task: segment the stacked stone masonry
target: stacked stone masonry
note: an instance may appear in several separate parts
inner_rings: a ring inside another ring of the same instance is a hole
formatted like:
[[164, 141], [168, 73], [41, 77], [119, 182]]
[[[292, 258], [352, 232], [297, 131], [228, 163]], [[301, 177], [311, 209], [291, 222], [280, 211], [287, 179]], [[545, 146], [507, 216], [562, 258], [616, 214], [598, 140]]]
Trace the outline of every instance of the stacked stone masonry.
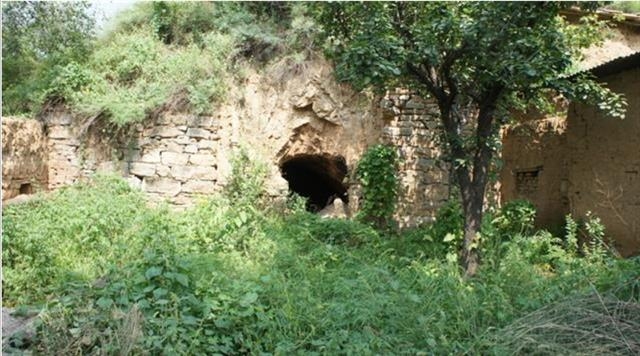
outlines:
[[[333, 80], [330, 66], [323, 64], [310, 64], [305, 73], [275, 85], [269, 73], [249, 75], [245, 83], [230, 92], [228, 101], [213, 111], [209, 117], [169, 111], [162, 112], [118, 133], [105, 125], [105, 119], [76, 117], [62, 107], [43, 114], [46, 148], [43, 160], [46, 188], [54, 189], [82, 180], [97, 172], [115, 172], [146, 193], [151, 202], [167, 201], [178, 208], [191, 205], [200, 197], [222, 190], [231, 171], [230, 161], [239, 147], [246, 148], [250, 156], [268, 164], [267, 193], [273, 197], [285, 198], [288, 194], [288, 183], [281, 176], [280, 165], [288, 158], [301, 154], [324, 154], [343, 157], [348, 167], [349, 211], [357, 211], [358, 187], [353, 173], [358, 161], [367, 148], [378, 143], [385, 143], [396, 147], [401, 160], [399, 171], [401, 189], [396, 216], [400, 226], [410, 226], [433, 220], [437, 209], [448, 199], [448, 171], [439, 164], [437, 143], [438, 131], [433, 104], [419, 99], [409, 92], [396, 90], [381, 99], [365, 94], [355, 94], [347, 87], [339, 85]], [[2, 175], [5, 180], [14, 173], [6, 170]]]
[[181, 114], [162, 114], [157, 120], [144, 126], [139, 124], [136, 128], [138, 141], [136, 146], [129, 150], [128, 171], [129, 180], [133, 185], [138, 186], [156, 200], [168, 199], [172, 203], [178, 205], [189, 205], [197, 195], [211, 194], [221, 188], [217, 183], [218, 179], [217, 164], [217, 148], [220, 137], [218, 133], [220, 127], [213, 117]]
[[447, 167], [440, 159], [440, 150], [437, 144], [440, 131], [438, 126], [437, 107], [435, 103], [420, 98], [409, 91], [398, 89], [387, 94], [380, 104], [389, 120], [383, 129], [382, 142], [397, 147], [400, 162], [399, 166], [400, 196], [395, 218], [399, 221], [401, 226], [412, 226], [433, 221], [437, 211], [449, 198], [449, 176]]

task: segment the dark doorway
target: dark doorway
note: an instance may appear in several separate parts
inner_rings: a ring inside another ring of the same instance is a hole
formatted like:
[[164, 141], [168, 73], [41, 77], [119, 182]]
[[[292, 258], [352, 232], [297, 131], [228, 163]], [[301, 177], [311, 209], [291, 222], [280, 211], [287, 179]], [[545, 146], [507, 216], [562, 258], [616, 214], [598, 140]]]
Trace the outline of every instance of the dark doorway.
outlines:
[[345, 159], [341, 156], [301, 154], [285, 159], [280, 166], [282, 176], [288, 181], [290, 190], [302, 196], [307, 198], [307, 210], [313, 212], [319, 211], [331, 203], [337, 198], [341, 199], [344, 203], [348, 203], [347, 188], [342, 182], [347, 173], [347, 167]]
[[20, 185], [19, 190], [19, 194], [33, 194], [33, 189], [31, 184], [29, 183], [24, 183]]

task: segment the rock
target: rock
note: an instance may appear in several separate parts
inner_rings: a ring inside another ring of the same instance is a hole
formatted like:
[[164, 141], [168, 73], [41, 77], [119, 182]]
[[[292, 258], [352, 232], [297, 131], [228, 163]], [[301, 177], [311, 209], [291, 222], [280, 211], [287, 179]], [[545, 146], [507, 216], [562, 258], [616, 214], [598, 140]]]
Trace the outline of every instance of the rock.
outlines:
[[268, 195], [272, 197], [282, 196], [286, 196], [289, 189], [289, 182], [285, 179], [279, 174], [274, 174], [265, 184], [267, 196]]
[[65, 126], [52, 126], [48, 128], [48, 138], [55, 139], [68, 139], [72, 137], [72, 133], [69, 127]]
[[198, 151], [198, 146], [194, 145], [188, 145], [184, 147], [184, 152], [187, 153], [197, 153]]
[[170, 125], [172, 122], [172, 116], [168, 114], [161, 114], [156, 120], [156, 124], [161, 125]]
[[424, 103], [421, 102], [415, 98], [410, 99], [405, 105], [405, 108], [408, 109], [424, 109], [425, 107]]
[[211, 150], [215, 148], [216, 146], [216, 142], [211, 140], [200, 140], [197, 144], [197, 148], [203, 150]]
[[[14, 309], [2, 307], [2, 346], [3, 354], [10, 354], [12, 349], [19, 349], [19, 345], [14, 344], [14, 342], [18, 342], [23, 345], [31, 342], [36, 335], [36, 330], [34, 322], [37, 318], [37, 312], [33, 311], [24, 313], [20, 313], [21, 315]], [[13, 350], [17, 352], [21, 350]], [[23, 354], [20, 351], [19, 354]]]
[[157, 164], [156, 167], [156, 173], [158, 176], [165, 177], [169, 175], [171, 171], [170, 167], [165, 165], [159, 164]]
[[169, 126], [159, 126], [154, 128], [150, 134], [150, 136], [158, 136], [164, 138], [168, 138], [177, 137], [184, 134], [184, 131], [180, 130], [177, 128]]
[[46, 121], [47, 125], [53, 126], [56, 125], [61, 125], [66, 126], [70, 125], [73, 121], [73, 117], [67, 112], [58, 112], [54, 114], [49, 116]]
[[147, 177], [155, 175], [156, 171], [155, 164], [150, 163], [132, 162], [129, 166], [129, 172], [134, 175], [139, 176]]
[[198, 127], [209, 128], [217, 126], [215, 118], [208, 116], [197, 116], [193, 115], [195, 116], [189, 116], [186, 121], [186, 125], [190, 127]]
[[192, 180], [185, 183], [182, 187], [183, 191], [193, 193], [210, 194], [215, 192], [216, 188], [215, 182], [211, 181], [204, 181]]
[[106, 162], [101, 162], [97, 164], [96, 169], [97, 172], [106, 173], [112, 173], [119, 172], [122, 168], [121, 162], [105, 161]]
[[39, 196], [38, 195], [28, 194], [21, 194], [13, 198], [4, 201], [1, 203], [5, 206], [20, 204], [22, 204], [30, 201], [35, 199]]
[[341, 199], [335, 199], [332, 204], [327, 206], [317, 213], [321, 218], [343, 218], [341, 219], [347, 218], [347, 207]]
[[188, 124], [188, 119], [189, 121], [190, 116], [182, 114], [178, 114], [176, 115], [172, 115], [171, 118], [171, 122], [175, 125], [184, 125]]
[[160, 157], [161, 151], [158, 149], [152, 149], [154, 150], [149, 150], [144, 152], [140, 157], [139, 161], [147, 163], [160, 163], [161, 159]]
[[435, 165], [435, 161], [432, 159], [420, 157], [418, 160], [417, 165], [418, 168], [425, 169], [429, 168]]
[[189, 136], [184, 135], [180, 135], [173, 141], [176, 143], [182, 145], [186, 145], [191, 143], [196, 140], [193, 140], [188, 137]]
[[192, 138], [196, 138], [209, 139], [211, 135], [210, 131], [204, 129], [196, 128], [189, 128], [187, 131], [187, 136]]
[[189, 155], [187, 154], [172, 152], [162, 152], [161, 157], [161, 162], [164, 164], [172, 166], [175, 165], [186, 165], [189, 160]]
[[314, 99], [312, 106], [312, 110], [321, 118], [327, 118], [334, 110], [334, 104], [331, 100], [327, 95], [319, 95]]
[[166, 151], [178, 153], [183, 153], [184, 151], [184, 147], [185, 145], [177, 143], [178, 142], [173, 141], [169, 141], [168, 143], [167, 141], [163, 150], [164, 151]]
[[155, 193], [160, 193], [166, 196], [173, 197], [180, 193], [181, 189], [181, 184], [180, 182], [170, 178], [158, 177], [148, 177], [143, 179], [142, 189], [145, 191]]
[[388, 126], [383, 128], [383, 134], [389, 136], [393, 137], [401, 135], [400, 134], [400, 128], [396, 127], [390, 127]]
[[195, 179], [202, 180], [212, 181], [216, 179], [217, 174], [216, 170], [212, 167], [194, 166], [175, 166], [171, 168], [171, 176], [178, 180], [185, 182], [191, 179]]
[[208, 154], [191, 154], [188, 161], [194, 165], [207, 166], [214, 166], [216, 163], [216, 157], [212, 155]]
[[135, 176], [128, 176], [130, 177], [126, 177], [125, 180], [130, 186], [136, 189], [140, 189], [141, 188], [142, 180], [139, 178]]

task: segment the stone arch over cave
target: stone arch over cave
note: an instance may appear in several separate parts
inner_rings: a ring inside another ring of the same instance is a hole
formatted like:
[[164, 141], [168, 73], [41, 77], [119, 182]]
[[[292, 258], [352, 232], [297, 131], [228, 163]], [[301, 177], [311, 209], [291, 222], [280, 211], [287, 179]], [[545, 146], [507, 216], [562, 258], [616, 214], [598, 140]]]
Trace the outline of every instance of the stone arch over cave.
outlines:
[[307, 198], [307, 210], [313, 212], [317, 212], [329, 205], [337, 198], [341, 199], [345, 204], [348, 203], [347, 186], [342, 182], [349, 171], [344, 156], [324, 154], [299, 154], [281, 159], [280, 170], [283, 178], [287, 180], [289, 185], [289, 190]]

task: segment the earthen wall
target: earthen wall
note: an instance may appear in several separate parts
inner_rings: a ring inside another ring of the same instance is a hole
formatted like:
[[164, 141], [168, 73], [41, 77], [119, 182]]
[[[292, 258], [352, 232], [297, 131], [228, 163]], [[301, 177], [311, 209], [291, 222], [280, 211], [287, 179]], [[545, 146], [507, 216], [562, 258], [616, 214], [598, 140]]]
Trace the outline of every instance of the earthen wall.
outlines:
[[48, 188], [48, 174], [47, 142], [43, 124], [36, 120], [4, 117], [2, 123], [2, 201], [10, 199], [22, 194], [30, 194]]

